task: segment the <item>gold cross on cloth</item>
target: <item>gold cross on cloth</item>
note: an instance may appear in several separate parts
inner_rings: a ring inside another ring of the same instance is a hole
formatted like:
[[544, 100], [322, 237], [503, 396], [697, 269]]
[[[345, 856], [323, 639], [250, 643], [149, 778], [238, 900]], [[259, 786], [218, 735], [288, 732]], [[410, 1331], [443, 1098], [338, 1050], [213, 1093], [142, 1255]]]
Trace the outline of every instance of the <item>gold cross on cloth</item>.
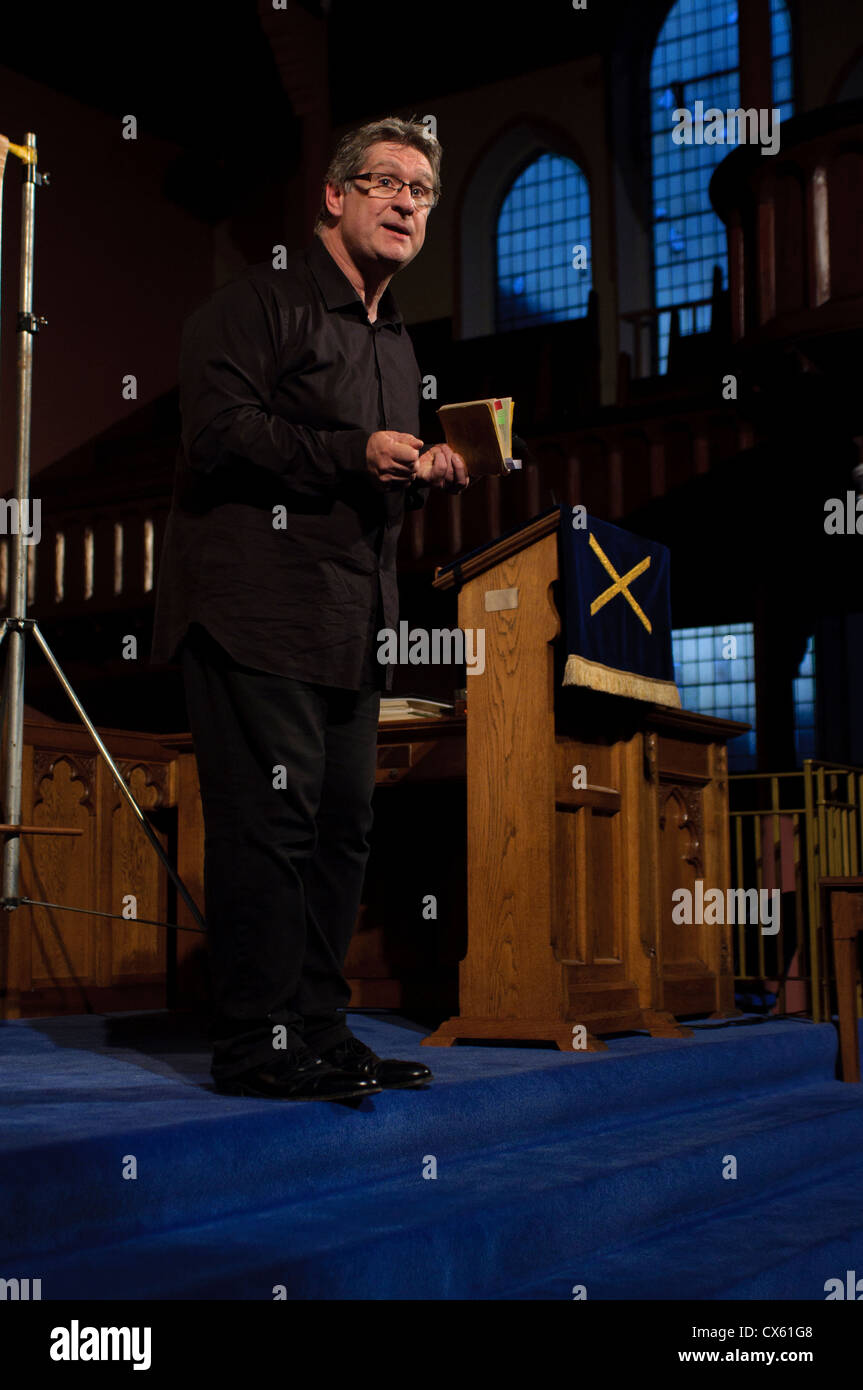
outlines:
[[590, 611], [591, 617], [620, 592], [621, 592], [648, 632], [652, 634], [652, 625], [640, 606], [629, 590], [628, 585], [649, 568], [651, 561], [651, 556], [646, 557], [624, 575], [619, 575], [591, 532], [588, 543], [614, 582], [591, 603]]

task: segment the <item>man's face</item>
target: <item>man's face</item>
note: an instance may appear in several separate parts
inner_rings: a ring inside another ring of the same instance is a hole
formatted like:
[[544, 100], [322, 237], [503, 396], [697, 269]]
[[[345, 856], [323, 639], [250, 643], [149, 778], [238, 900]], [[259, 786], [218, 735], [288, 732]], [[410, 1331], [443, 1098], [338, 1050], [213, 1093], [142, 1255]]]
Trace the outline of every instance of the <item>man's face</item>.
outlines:
[[[346, 249], [355, 263], [382, 263], [393, 272], [407, 265], [418, 253], [424, 243], [428, 209], [416, 209], [409, 195], [409, 186], [403, 187], [400, 193], [387, 198], [369, 195], [367, 181], [360, 181], [343, 192], [328, 184], [327, 200], [329, 211], [341, 216], [337, 230]], [[398, 179], [433, 187], [434, 181], [429, 161], [418, 149], [397, 143], [379, 142], [368, 148], [357, 173], [375, 172], [392, 174]]]

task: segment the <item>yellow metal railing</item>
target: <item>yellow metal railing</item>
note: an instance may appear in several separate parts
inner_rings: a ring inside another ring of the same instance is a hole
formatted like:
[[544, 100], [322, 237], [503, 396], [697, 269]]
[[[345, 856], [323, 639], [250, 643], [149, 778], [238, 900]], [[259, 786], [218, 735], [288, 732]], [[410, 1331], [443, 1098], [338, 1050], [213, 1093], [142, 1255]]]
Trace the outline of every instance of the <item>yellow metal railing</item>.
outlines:
[[[730, 825], [732, 884], [735, 888], [781, 889], [783, 913], [779, 934], [768, 939], [760, 932], [747, 938], [745, 923], [738, 923], [734, 949], [736, 978], [742, 982], [776, 980], [779, 986], [778, 1012], [807, 1012], [818, 1022], [831, 1017], [833, 976], [827, 923], [822, 920], [820, 877], [860, 875], [863, 862], [863, 772], [861, 768], [806, 759], [800, 771], [774, 774], [735, 774], [730, 777]], [[793, 934], [787, 916], [788, 894], [793, 894]], [[858, 985], [858, 1015], [863, 1002]], [[795, 947], [789, 959], [789, 939]]]

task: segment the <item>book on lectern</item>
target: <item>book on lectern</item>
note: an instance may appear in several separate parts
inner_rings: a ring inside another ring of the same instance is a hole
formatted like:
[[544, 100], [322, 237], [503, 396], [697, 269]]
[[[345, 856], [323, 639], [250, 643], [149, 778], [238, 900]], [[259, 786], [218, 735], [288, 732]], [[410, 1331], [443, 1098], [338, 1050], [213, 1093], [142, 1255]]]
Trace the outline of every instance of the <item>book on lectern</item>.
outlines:
[[512, 457], [512, 423], [514, 403], [511, 397], [501, 397], [440, 406], [437, 411], [448, 445], [464, 459], [468, 472], [472, 476], [506, 475], [521, 468], [521, 461]]
[[453, 704], [414, 697], [382, 697], [380, 703], [379, 721], [412, 719], [417, 720], [429, 718], [442, 718], [453, 713]]

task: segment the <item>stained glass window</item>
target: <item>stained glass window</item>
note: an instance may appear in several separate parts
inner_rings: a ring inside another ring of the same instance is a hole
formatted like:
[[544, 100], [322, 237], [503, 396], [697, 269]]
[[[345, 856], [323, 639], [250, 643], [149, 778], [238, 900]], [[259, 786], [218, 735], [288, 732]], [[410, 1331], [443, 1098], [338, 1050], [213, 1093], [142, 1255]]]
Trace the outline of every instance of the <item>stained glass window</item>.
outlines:
[[723, 626], [711, 626], [673, 630], [672, 643], [675, 678], [684, 708], [700, 713], [744, 721], [752, 725], [751, 731], [730, 741], [728, 745], [729, 770], [733, 772], [755, 771], [756, 765], [754, 629], [750, 622]]
[[591, 255], [590, 199], [588, 183], [582, 171], [570, 158], [548, 153], [535, 158], [513, 182], [503, 202], [497, 224], [496, 322], [499, 330], [585, 316], [592, 282]]
[[793, 683], [794, 691], [795, 725], [795, 748], [797, 764], [801, 766], [803, 759], [816, 757], [815, 668], [814, 638], [810, 637], [796, 677]]
[[[738, 9], [735, 0], [679, 0], [670, 11], [656, 41], [651, 64], [650, 89], [653, 196], [653, 283], [657, 310], [711, 297], [714, 266], [719, 266], [727, 286], [727, 248], [725, 226], [713, 210], [707, 191], [715, 167], [738, 141], [736, 130], [725, 128], [725, 144], [702, 142], [707, 122], [697, 120], [696, 102], [701, 102], [702, 116], [712, 108], [724, 112], [740, 108]], [[785, 119], [792, 113], [791, 25], [785, 0], [770, 0], [773, 100]], [[710, 327], [711, 305], [707, 304], [681, 311], [681, 334], [705, 331]], [[668, 311], [658, 315], [658, 370], [665, 373], [672, 315]], [[674, 111], [687, 110], [692, 117], [691, 143], [675, 143], [671, 133], [682, 125]]]
[[[750, 623], [673, 630], [672, 637], [674, 671], [683, 707], [697, 712], [744, 721], [753, 725], [751, 732], [729, 741], [729, 770], [735, 772], [755, 771], [756, 766], [756, 694], [754, 656], [754, 628]], [[816, 756], [815, 671], [814, 638], [810, 637], [793, 686], [796, 755], [798, 767], [804, 758]]]

